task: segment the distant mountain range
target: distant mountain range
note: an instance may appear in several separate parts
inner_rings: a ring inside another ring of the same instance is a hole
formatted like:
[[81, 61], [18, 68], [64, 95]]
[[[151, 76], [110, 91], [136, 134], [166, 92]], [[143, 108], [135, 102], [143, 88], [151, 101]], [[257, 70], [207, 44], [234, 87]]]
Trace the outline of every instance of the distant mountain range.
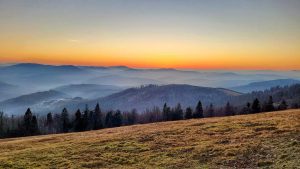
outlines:
[[53, 90], [62, 92], [68, 94], [69, 96], [76, 97], [80, 97], [88, 99], [93, 99], [106, 96], [111, 94], [116, 93], [122, 90], [123, 90], [123, 88], [115, 86], [110, 85], [106, 85], [88, 84], [70, 84], [72, 85], [67, 85], [58, 87], [53, 89]]
[[120, 109], [125, 111], [129, 111], [134, 108], [141, 112], [154, 107], [155, 106], [161, 107], [165, 102], [171, 106], [175, 106], [177, 103], [181, 103], [183, 107], [194, 106], [200, 100], [206, 105], [213, 103], [220, 105], [225, 104], [227, 100], [240, 95], [240, 93], [231, 90], [219, 88], [214, 88], [202, 87], [187, 85], [164, 85], [162, 86], [150, 85], [143, 87], [126, 89], [122, 91], [108, 96], [95, 99], [72, 98], [68, 95], [60, 91], [68, 93], [74, 94], [72, 88], [74, 87], [60, 87], [61, 91], [52, 90], [44, 92], [39, 92], [28, 95], [24, 95], [16, 98], [0, 102], [0, 106], [7, 112], [13, 113], [17, 110], [23, 110], [22, 113], [28, 107], [32, 107], [34, 111], [46, 113], [48, 111], [60, 111], [64, 106], [73, 111], [74, 111], [78, 108], [84, 108], [86, 104], [93, 106], [99, 102], [102, 109], [106, 110], [115, 109]]
[[[245, 93], [258, 90], [264, 90], [271, 87], [295, 84], [299, 82], [300, 76], [299, 71], [269, 71], [265, 70], [249, 71], [231, 71], [209, 70], [193, 70], [163, 69], [139, 69], [122, 66], [114, 66], [110, 67], [98, 66], [81, 66], [65, 65], [59, 66], [28, 63], [0, 65], [0, 103], [0, 110], [4, 110], [8, 113], [21, 113], [25, 110], [15, 108], [35, 107], [37, 111], [60, 111], [59, 109], [64, 106], [68, 106], [72, 108], [80, 107], [87, 103], [92, 103], [92, 105], [99, 101], [103, 106], [104, 109], [113, 109], [117, 108], [127, 110], [132, 108], [136, 108], [141, 111], [152, 106], [161, 106], [163, 102], [167, 102], [171, 105], [175, 104], [179, 101], [185, 106], [194, 105], [197, 99], [202, 99], [205, 105], [214, 100], [218, 104], [224, 104], [229, 97], [235, 97], [240, 93]], [[29, 102], [25, 99], [20, 98], [36, 99], [36, 102]], [[49, 92], [58, 97], [48, 97]], [[146, 86], [150, 84], [156, 84], [154, 85], [140, 88], [141, 85]], [[39, 97], [43, 92], [45, 97]], [[198, 87], [200, 86], [209, 86], [207, 87]]]
[[23, 89], [15, 85], [10, 84], [3, 82], [0, 81], [0, 101], [1, 101], [11, 98], [16, 97], [22, 94], [26, 93], [26, 91], [22, 90]]
[[281, 86], [289, 86], [295, 84], [299, 84], [300, 82], [299, 80], [291, 79], [275, 79], [277, 80], [273, 80], [265, 81], [255, 82], [245, 85], [234, 87], [230, 88], [233, 90], [244, 93], [248, 93], [254, 91], [262, 91], [268, 89], [272, 87]]
[[[184, 107], [191, 106], [195, 106], [200, 99], [204, 105], [209, 105], [210, 103], [214, 103], [218, 105], [222, 105], [226, 103], [231, 97], [235, 97], [241, 95], [240, 93], [231, 90], [220, 88], [212, 88], [195, 86], [187, 85], [173, 85], [165, 85], [159, 86], [155, 85], [151, 85], [143, 87], [126, 89], [126, 90], [104, 97], [96, 99], [90, 100], [84, 100], [78, 104], [69, 102], [64, 106], [72, 110], [79, 108], [84, 108], [86, 104], [92, 106], [97, 105], [95, 104], [100, 103], [102, 109], [106, 110], [115, 109], [119, 109], [125, 111], [129, 111], [134, 108], [141, 112], [145, 111], [146, 109], [150, 109], [156, 106], [161, 108], [164, 103], [166, 103], [171, 106], [174, 106], [179, 103]], [[62, 107], [58, 108], [61, 109]]]

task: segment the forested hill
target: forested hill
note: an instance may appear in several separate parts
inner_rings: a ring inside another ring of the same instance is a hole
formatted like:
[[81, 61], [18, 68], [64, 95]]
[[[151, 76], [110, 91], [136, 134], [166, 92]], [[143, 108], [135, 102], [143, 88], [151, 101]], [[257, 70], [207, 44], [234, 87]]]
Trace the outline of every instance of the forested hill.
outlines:
[[102, 109], [107, 110], [113, 109], [114, 110], [119, 109], [123, 111], [130, 111], [133, 109], [137, 109], [139, 113], [154, 107], [158, 107], [162, 108], [163, 104], [166, 103], [171, 106], [176, 106], [179, 102], [184, 108], [190, 106], [194, 107], [200, 99], [204, 105], [208, 105], [211, 103], [218, 105], [225, 105], [228, 100], [232, 97], [236, 97], [242, 94], [231, 90], [219, 88], [215, 88], [203, 87], [188, 85], [173, 84], [171, 85], [163, 85], [159, 86], [155, 85], [150, 85], [142, 87], [136, 88], [131, 88], [105, 97], [82, 103], [78, 105], [69, 104], [67, 107], [73, 109], [76, 107], [84, 108], [86, 104], [91, 105], [96, 105], [97, 101], [101, 105]]

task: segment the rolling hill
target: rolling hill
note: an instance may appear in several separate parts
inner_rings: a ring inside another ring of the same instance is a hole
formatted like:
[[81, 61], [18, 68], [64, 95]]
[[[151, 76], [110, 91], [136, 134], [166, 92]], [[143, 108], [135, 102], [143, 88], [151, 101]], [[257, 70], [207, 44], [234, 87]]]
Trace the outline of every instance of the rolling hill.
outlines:
[[19, 86], [14, 85], [3, 82], [0, 81], [0, 101], [1, 101], [11, 98], [16, 97], [20, 94], [24, 94], [26, 92], [19, 87]]
[[0, 80], [9, 83], [21, 85], [25, 88], [30, 91], [35, 92], [42, 90], [49, 90], [60, 85], [63, 85], [71, 83], [75, 83], [82, 80], [88, 79], [90, 74], [89, 72], [72, 65], [65, 65], [61, 66], [47, 65], [27, 63], [21, 63], [4, 67], [0, 67]]
[[31, 108], [35, 111], [38, 111], [42, 109], [47, 109], [46, 105], [42, 103], [47, 102], [53, 100], [60, 100], [65, 98], [69, 98], [71, 97], [61, 92], [56, 91], [52, 90], [48, 90], [50, 91], [38, 92], [29, 94], [10, 99], [0, 102], [0, 105], [1, 109], [9, 114], [23, 114], [26, 110], [26, 109], [30, 107]]
[[87, 84], [70, 84], [72, 85], [67, 85], [58, 87], [53, 89], [54, 90], [62, 92], [67, 94], [73, 97], [79, 97], [89, 99], [93, 99], [106, 96], [120, 91], [124, 89], [123, 88], [115, 86], [109, 85], [105, 85]]
[[[121, 88], [103, 85], [91, 85], [86, 84], [82, 85], [71, 85], [59, 87], [49, 91], [34, 93], [7, 100], [0, 102], [0, 105], [7, 114], [19, 114], [25, 111], [29, 106], [38, 113], [55, 112], [60, 112], [64, 107], [68, 108], [72, 113], [79, 108], [83, 109], [87, 105], [94, 107], [98, 102], [103, 110], [119, 109], [123, 111], [129, 111], [135, 108], [141, 113], [147, 109], [151, 109], [156, 106], [161, 108], [165, 102], [170, 106], [174, 106], [180, 102], [183, 108], [190, 106], [194, 107], [200, 99], [204, 105], [204, 106], [213, 103], [216, 105], [224, 105], [230, 98], [239, 96], [240, 93], [231, 90], [220, 88], [213, 88], [185, 85], [163, 85], [159, 86], [155, 85], [149, 85], [137, 88], [131, 88], [120, 91]], [[104, 97], [100, 97], [110, 92], [115, 93]], [[92, 99], [88, 97], [99, 97], [96, 99]], [[18, 109], [18, 112], [14, 111]]]
[[187, 120], [120, 127], [86, 132], [38, 136], [22, 138], [6, 139], [0, 140], [0, 168], [118, 168], [296, 168], [299, 166], [300, 148], [300, 127], [299, 123], [300, 115], [300, 110], [289, 110], [285, 111], [247, 115]]
[[134, 108], [141, 112], [145, 111], [146, 109], [150, 109], [156, 106], [162, 108], [163, 104], [166, 103], [171, 106], [174, 106], [179, 103], [184, 107], [190, 106], [194, 107], [200, 99], [204, 105], [208, 105], [211, 103], [218, 105], [222, 105], [226, 103], [229, 98], [238, 96], [241, 94], [227, 89], [202, 87], [197, 86], [187, 85], [171, 84], [173, 85], [163, 85], [159, 86], [155, 85], [150, 85], [142, 87], [136, 88], [131, 88], [105, 97], [92, 100], [86, 102], [86, 101], [78, 105], [70, 104], [66, 106], [72, 110], [74, 110], [79, 107], [83, 109], [86, 104], [91, 105], [95, 105], [98, 101], [100, 104], [102, 109], [107, 110], [114, 109], [119, 109], [125, 111], [129, 111]]
[[283, 87], [284, 86], [289, 86], [295, 84], [299, 84], [300, 82], [299, 80], [291, 79], [278, 79], [274, 80], [266, 81], [254, 82], [247, 85], [244, 85], [230, 88], [233, 90], [244, 93], [247, 93], [255, 91], [261, 91], [274, 87], [279, 86]]

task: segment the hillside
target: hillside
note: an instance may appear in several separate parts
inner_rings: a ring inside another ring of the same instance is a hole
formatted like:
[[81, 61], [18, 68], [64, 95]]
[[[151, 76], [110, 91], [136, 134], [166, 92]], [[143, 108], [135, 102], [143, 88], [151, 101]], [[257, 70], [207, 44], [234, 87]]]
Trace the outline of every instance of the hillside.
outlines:
[[287, 111], [238, 116], [210, 118], [197, 120], [189, 120], [138, 125], [100, 130], [87, 132], [52, 135], [0, 140], [0, 168], [111, 168], [247, 168], [295, 168], [299, 167], [300, 147], [300, 110], [287, 110]]
[[67, 94], [73, 97], [79, 97], [93, 99], [100, 97], [102, 97], [118, 92], [122, 90], [122, 88], [116, 86], [110, 85], [106, 85], [88, 84], [73, 84], [69, 85], [66, 85], [55, 88], [54, 90], [62, 92]]
[[18, 96], [18, 94], [21, 94], [25, 92], [19, 87], [15, 85], [10, 84], [0, 81], [0, 101], [5, 100], [9, 98], [12, 98]]
[[[155, 106], [162, 107], [165, 102], [170, 106], [174, 106], [179, 103], [184, 107], [190, 106], [194, 107], [200, 99], [204, 105], [208, 105], [213, 102], [216, 105], [224, 105], [230, 97], [234, 97], [240, 95], [239, 93], [226, 89], [194, 86], [190, 85], [185, 85], [173, 84], [171, 85], [160, 85], [162, 86], [150, 85], [145, 87], [137, 88], [131, 88], [105, 97], [82, 103], [76, 107], [84, 108], [85, 104], [92, 105], [96, 105], [97, 102], [99, 102], [102, 108], [106, 110], [113, 109], [118, 109], [126, 111], [130, 111], [134, 108], [141, 112], [145, 111], [148, 107], [149, 110]], [[69, 106], [65, 106], [72, 109], [71, 106], [74, 106], [74, 104], [70, 104]]]
[[291, 79], [277, 79], [275, 80], [264, 81], [249, 83], [248, 85], [244, 85], [230, 88], [232, 89], [232, 90], [244, 93], [247, 93], [255, 91], [263, 91], [270, 88], [278, 86], [284, 87], [282, 86], [288, 86], [296, 84], [299, 84], [300, 82], [299, 80]]
[[4, 111], [8, 113], [14, 113], [19, 114], [24, 113], [27, 108], [29, 107], [34, 109], [35, 110], [41, 110], [43, 107], [43, 109], [47, 108], [45, 106], [47, 105], [41, 105], [45, 102], [55, 100], [60, 100], [66, 98], [67, 98], [71, 97], [64, 93], [53, 90], [49, 90], [49, 91], [38, 92], [24, 95], [22, 95], [18, 97], [2, 101], [1, 103], [0, 101], [0, 106], [2, 109]]

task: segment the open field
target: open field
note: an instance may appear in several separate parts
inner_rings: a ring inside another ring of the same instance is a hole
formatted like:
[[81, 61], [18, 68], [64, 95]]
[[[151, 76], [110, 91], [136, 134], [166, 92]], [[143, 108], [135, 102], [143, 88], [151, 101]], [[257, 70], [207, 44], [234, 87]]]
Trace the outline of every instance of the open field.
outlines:
[[261, 168], [299, 168], [300, 164], [300, 110], [287, 110], [287, 111], [227, 117], [208, 118], [197, 120], [189, 120], [138, 125], [93, 131], [76, 133], [52, 135], [0, 140], [0, 168]]

